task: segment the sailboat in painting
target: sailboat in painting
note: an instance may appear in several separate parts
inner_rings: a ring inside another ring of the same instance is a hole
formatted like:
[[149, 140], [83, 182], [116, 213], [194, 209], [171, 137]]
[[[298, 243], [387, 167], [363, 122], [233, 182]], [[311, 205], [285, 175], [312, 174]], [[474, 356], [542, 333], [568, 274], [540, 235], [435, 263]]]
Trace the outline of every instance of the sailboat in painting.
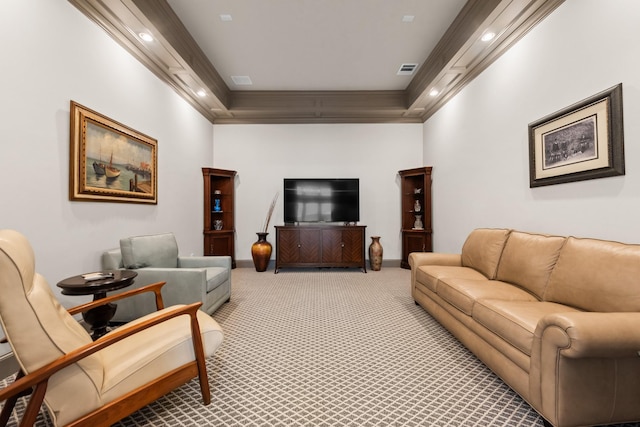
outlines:
[[94, 171], [96, 175], [105, 175], [105, 168], [106, 166], [102, 160], [101, 153], [101, 149], [100, 152], [100, 158], [99, 162], [94, 161], [93, 164]]
[[[111, 154], [111, 156], [109, 164], [104, 167], [105, 175], [106, 173], [107, 178], [117, 178], [120, 174], [120, 169], [114, 167], [112, 162], [113, 158], [113, 154]], [[95, 166], [94, 164], [94, 168], [95, 170]]]

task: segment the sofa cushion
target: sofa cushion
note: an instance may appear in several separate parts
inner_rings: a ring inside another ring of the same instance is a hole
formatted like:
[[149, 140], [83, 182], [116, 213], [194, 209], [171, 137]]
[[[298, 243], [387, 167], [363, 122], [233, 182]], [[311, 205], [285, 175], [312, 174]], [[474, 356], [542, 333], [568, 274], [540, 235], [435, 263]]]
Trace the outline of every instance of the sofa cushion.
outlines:
[[208, 293], [215, 289], [226, 281], [228, 280], [229, 271], [227, 268], [219, 267], [209, 267], [205, 269], [206, 271], [206, 281], [207, 283], [206, 288], [206, 292]]
[[462, 248], [462, 265], [471, 268], [476, 269], [489, 279], [495, 279], [500, 258], [506, 241], [510, 233], [509, 229], [476, 229], [470, 233]]
[[562, 249], [555, 267], [550, 277], [548, 286], [544, 296], [544, 300], [570, 305], [587, 311], [604, 312], [640, 312], [640, 287], [637, 283], [640, 279], [640, 245], [624, 244], [616, 242], [582, 238], [569, 237]]
[[561, 304], [537, 301], [510, 301], [498, 299], [479, 299], [474, 306], [472, 315], [473, 319], [527, 355], [531, 356], [534, 334], [539, 320], [549, 314], [580, 311]]
[[437, 289], [437, 294], [450, 304], [454, 306], [467, 315], [471, 316], [474, 304], [479, 298], [493, 298], [507, 300], [538, 301], [535, 297], [526, 291], [505, 282], [488, 280], [473, 280], [457, 278], [444, 278], [440, 280]]
[[516, 231], [512, 231], [505, 245], [500, 261], [497, 274], [497, 279], [511, 283], [529, 291], [541, 299], [548, 282], [550, 274], [556, 262], [562, 247], [566, 239], [562, 237], [528, 233]]
[[424, 285], [433, 292], [437, 292], [438, 281], [443, 278], [456, 278], [480, 280], [487, 280], [486, 277], [479, 272], [471, 268], [465, 267], [449, 266], [427, 265], [416, 268], [416, 281]]
[[178, 247], [174, 235], [171, 233], [162, 234], [130, 237], [120, 239], [120, 246], [122, 254], [122, 260], [124, 267], [134, 269], [146, 267], [167, 268], [176, 268], [178, 265]]

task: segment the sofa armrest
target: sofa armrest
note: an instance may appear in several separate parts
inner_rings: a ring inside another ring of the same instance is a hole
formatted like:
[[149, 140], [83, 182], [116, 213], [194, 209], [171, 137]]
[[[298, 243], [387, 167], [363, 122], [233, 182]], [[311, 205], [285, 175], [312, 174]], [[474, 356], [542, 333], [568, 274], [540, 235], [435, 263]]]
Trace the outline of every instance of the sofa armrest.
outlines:
[[640, 350], [640, 313], [635, 312], [615, 313], [589, 312], [569, 312], [544, 316], [538, 324], [534, 336], [536, 341], [548, 341], [547, 344], [555, 345], [562, 356], [570, 358], [637, 358]]
[[424, 265], [462, 266], [461, 258], [461, 254], [436, 253], [432, 252], [413, 252], [409, 254], [409, 263], [412, 269]]
[[591, 312], [567, 312], [547, 315], [540, 320], [535, 330], [529, 374], [529, 401], [552, 425], [580, 425], [607, 424], [613, 417], [619, 420], [628, 409], [637, 405], [635, 400], [626, 400], [625, 396], [632, 395], [637, 388], [634, 384], [639, 372], [637, 361], [640, 348], [640, 313], [635, 312], [617, 313]]
[[232, 264], [230, 256], [193, 256], [191, 257], [178, 257], [178, 266], [181, 268], [196, 268], [217, 267], [221, 267], [225, 268], [230, 269]]

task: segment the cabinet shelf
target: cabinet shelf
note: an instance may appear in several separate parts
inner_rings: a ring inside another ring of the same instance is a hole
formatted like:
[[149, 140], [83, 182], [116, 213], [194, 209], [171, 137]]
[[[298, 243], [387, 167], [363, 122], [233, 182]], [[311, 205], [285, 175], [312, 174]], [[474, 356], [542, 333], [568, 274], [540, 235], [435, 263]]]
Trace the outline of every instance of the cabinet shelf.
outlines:
[[[234, 243], [235, 239], [235, 220], [234, 216], [235, 190], [235, 181], [236, 171], [211, 168], [202, 168], [204, 183], [204, 255], [211, 256], [222, 255], [232, 256], [232, 268], [236, 268]], [[215, 206], [220, 206], [221, 210], [214, 210]]]
[[[422, 167], [413, 169], [399, 171], [401, 182], [401, 218], [402, 252], [401, 267], [406, 268], [410, 268], [408, 261], [409, 252], [428, 252], [432, 251], [431, 209], [431, 167]], [[418, 228], [415, 227], [418, 215], [424, 227]], [[421, 208], [419, 212], [413, 208], [417, 201]], [[420, 188], [420, 192], [415, 191]]]

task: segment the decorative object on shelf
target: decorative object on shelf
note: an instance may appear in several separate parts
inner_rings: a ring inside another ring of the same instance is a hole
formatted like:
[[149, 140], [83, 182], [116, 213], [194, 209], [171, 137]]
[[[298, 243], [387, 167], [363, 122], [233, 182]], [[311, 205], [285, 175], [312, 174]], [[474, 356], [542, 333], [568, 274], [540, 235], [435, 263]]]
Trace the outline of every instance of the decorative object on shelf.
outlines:
[[214, 201], [214, 209], [213, 207], [214, 212], [221, 212], [221, 203], [220, 199], [217, 199], [217, 197]]
[[380, 242], [380, 236], [371, 236], [372, 241], [369, 247], [369, 253], [370, 269], [373, 271], [377, 271], [381, 270], [383, 253], [383, 248]]
[[413, 194], [421, 194], [422, 192], [422, 188], [414, 188], [413, 192], [415, 193]]
[[416, 215], [415, 218], [416, 218], [415, 220], [413, 229], [422, 229], [424, 228], [422, 220], [422, 215]]
[[223, 229], [223, 221], [221, 220], [215, 220], [214, 223], [214, 229], [219, 231]]
[[414, 207], [414, 211], [417, 212], [421, 212], [421, 205], [419, 200], [415, 200]]
[[259, 239], [252, 245], [251, 250], [253, 260], [256, 271], [263, 272], [267, 270], [268, 265], [272, 252], [272, 246], [266, 239], [268, 233], [267, 231], [279, 193], [276, 193], [272, 201], [268, 211], [267, 216], [263, 225], [262, 231], [257, 233]]

